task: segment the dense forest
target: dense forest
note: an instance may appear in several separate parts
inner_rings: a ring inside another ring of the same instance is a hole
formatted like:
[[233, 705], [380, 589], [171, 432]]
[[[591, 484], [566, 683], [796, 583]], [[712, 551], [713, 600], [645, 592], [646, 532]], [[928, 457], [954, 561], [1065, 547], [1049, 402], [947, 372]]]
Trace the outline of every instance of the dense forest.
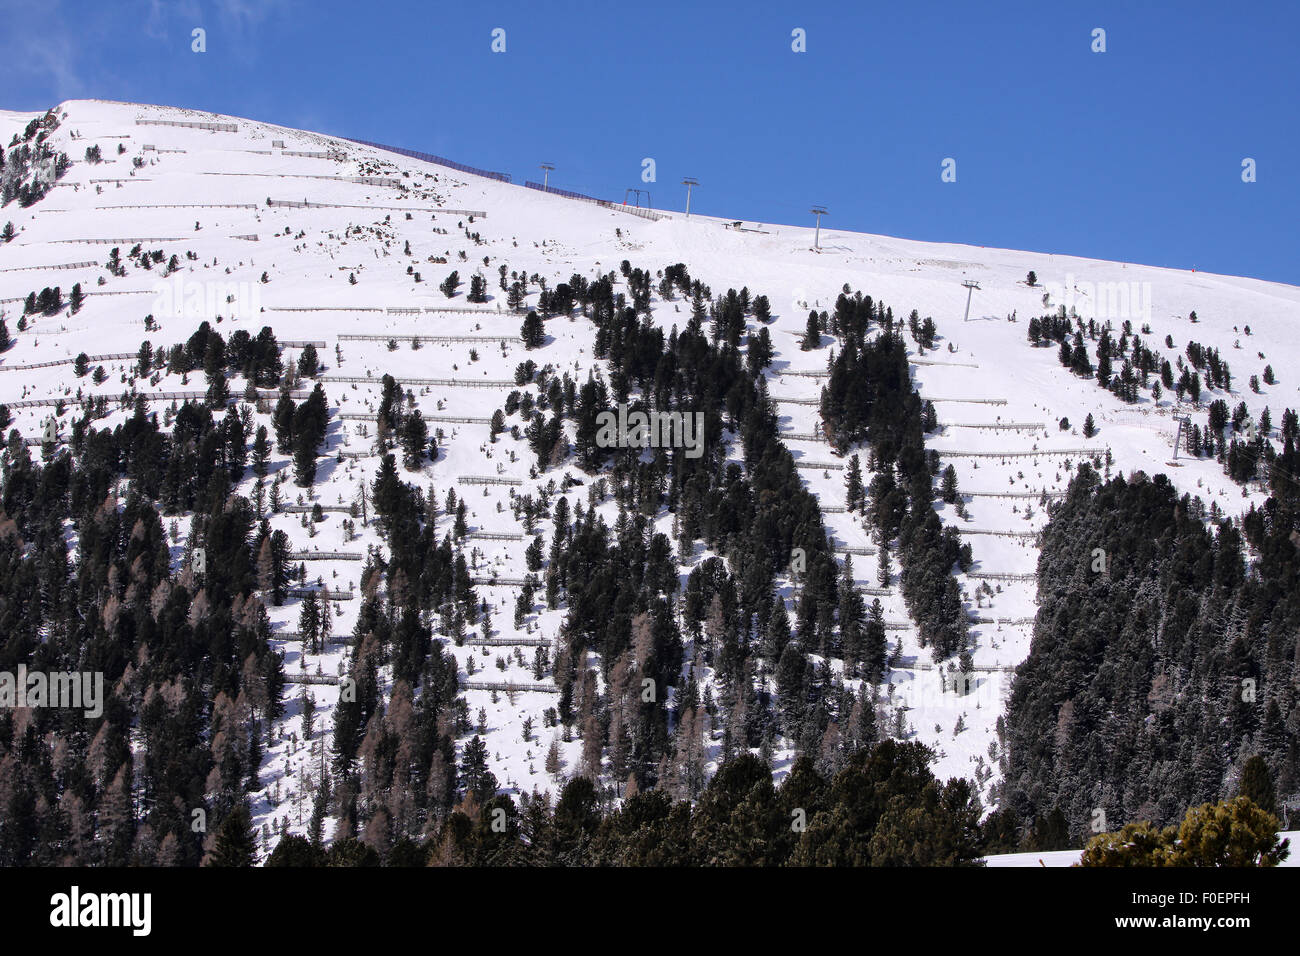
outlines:
[[[1196, 499], [1178, 495], [1164, 475], [1101, 478], [1084, 464], [1045, 529], [1039, 565], [1039, 609], [1030, 656], [1017, 672], [1005, 724], [1006, 759], [1000, 811], [1005, 827], [1050, 825], [1059, 839], [1075, 842], [1094, 831], [1097, 816], [1113, 823], [1145, 819], [1160, 827], [1175, 822], [1189, 806], [1231, 796], [1250, 757], [1262, 758], [1281, 795], [1293, 795], [1300, 787], [1297, 692], [1300, 675], [1300, 600], [1294, 487], [1237, 525], [1212, 514]], [[1282, 457], [1294, 463], [1293, 441]]]

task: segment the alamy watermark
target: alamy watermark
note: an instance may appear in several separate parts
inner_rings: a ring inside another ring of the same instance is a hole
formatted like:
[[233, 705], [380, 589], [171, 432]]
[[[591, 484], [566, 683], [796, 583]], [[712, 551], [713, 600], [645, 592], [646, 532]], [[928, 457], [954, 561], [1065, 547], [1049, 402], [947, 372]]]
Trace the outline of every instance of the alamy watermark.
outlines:
[[147, 892], [84, 892], [74, 884], [67, 893], [55, 893], [50, 899], [51, 910], [49, 920], [53, 928], [129, 928], [136, 937], [148, 936], [151, 932], [152, 894]]
[[16, 673], [0, 671], [0, 707], [10, 708], [45, 707], [68, 709], [82, 709], [85, 717], [95, 719], [103, 714], [103, 688], [104, 678], [102, 672], [56, 672], [28, 671], [25, 664], [19, 664]]
[[657, 412], [628, 411], [626, 403], [619, 403], [616, 411], [602, 411], [597, 416], [598, 429], [595, 441], [600, 448], [683, 448], [687, 458], [696, 459], [702, 456], [704, 437], [704, 414], [700, 412], [690, 413], [665, 411]]
[[1045, 303], [1054, 309], [1063, 305], [1068, 312], [1084, 320], [1095, 319], [1139, 320], [1150, 322], [1152, 312], [1152, 291], [1150, 282], [1100, 282], [1080, 281], [1072, 274], [1067, 273], [1063, 282], [1046, 282], [1041, 285], [1045, 291]]
[[152, 311], [156, 318], [211, 319], [218, 315], [234, 319], [251, 319], [261, 312], [261, 286], [259, 282], [210, 280], [206, 281], [187, 279], [178, 274], [153, 286], [154, 297]]

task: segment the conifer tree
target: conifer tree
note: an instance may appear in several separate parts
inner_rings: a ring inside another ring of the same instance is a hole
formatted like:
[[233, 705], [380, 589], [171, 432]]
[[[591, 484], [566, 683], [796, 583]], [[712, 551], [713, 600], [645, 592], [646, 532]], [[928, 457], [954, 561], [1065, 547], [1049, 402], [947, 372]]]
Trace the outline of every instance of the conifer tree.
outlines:
[[543, 322], [535, 311], [530, 309], [521, 327], [521, 335], [526, 349], [533, 349], [541, 347], [545, 340], [545, 332]]
[[865, 497], [859, 456], [855, 453], [850, 460], [846, 482], [846, 505], [850, 511], [860, 511], [865, 504]]
[[809, 312], [804, 338], [801, 342], [801, 350], [806, 351], [817, 349], [820, 345], [820, 333], [818, 317], [816, 311]]
[[1277, 814], [1276, 793], [1271, 773], [1267, 763], [1261, 755], [1255, 753], [1243, 764], [1238, 791], [1239, 795], [1249, 798], [1255, 805], [1265, 812], [1271, 814]]
[[246, 803], [242, 801], [226, 816], [217, 832], [213, 849], [207, 860], [207, 865], [214, 867], [252, 867], [255, 862], [255, 837]]

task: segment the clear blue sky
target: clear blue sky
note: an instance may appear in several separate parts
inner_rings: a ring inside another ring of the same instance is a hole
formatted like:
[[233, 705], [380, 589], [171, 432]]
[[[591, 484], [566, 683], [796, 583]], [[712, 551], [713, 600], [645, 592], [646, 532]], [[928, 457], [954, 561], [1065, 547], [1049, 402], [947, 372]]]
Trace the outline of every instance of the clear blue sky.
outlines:
[[[337, 2], [333, 0], [129, 0], [37, 3], [0, 0], [0, 108], [38, 110], [66, 98], [95, 97], [193, 107], [419, 149], [524, 178], [537, 178], [537, 162], [554, 162], [553, 184], [621, 201], [627, 186], [650, 188], [655, 206], [682, 208], [684, 175], [699, 178], [692, 209], [712, 215], [773, 222], [808, 222], [811, 202], [829, 206], [826, 226], [908, 237], [1073, 254], [1246, 275], [1300, 284], [1300, 186], [1297, 182], [1300, 4], [1285, 0], [1257, 3], [1132, 0], [973, 3], [969, 0], [815, 3], [536, 2], [528, 3]], [[192, 28], [207, 30], [207, 53], [191, 53]], [[656, 160], [657, 183], [640, 182], [644, 157]], [[941, 162], [956, 159], [957, 182], [941, 183]], [[491, 52], [491, 30], [506, 29], [506, 52]], [[1257, 183], [1242, 183], [1241, 162], [1257, 161]], [[1092, 30], [1106, 29], [1106, 53], [1092, 53]], [[806, 30], [807, 53], [791, 51], [793, 29]]]

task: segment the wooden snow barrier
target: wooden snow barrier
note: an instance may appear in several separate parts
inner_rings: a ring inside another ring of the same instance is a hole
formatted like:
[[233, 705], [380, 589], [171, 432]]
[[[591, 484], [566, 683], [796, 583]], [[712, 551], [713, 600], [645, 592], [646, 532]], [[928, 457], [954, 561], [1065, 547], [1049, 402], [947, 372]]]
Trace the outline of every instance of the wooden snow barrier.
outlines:
[[867, 546], [839, 546], [834, 549], [837, 553], [866, 556], [870, 556], [877, 553], [875, 548]]
[[336, 504], [323, 504], [314, 503], [310, 504], [281, 504], [280, 511], [284, 513], [310, 513], [319, 507], [322, 512], [334, 512], [351, 513], [352, 505]]
[[349, 591], [338, 591], [326, 589], [298, 588], [296, 589], [287, 589], [286, 594], [291, 597], [303, 598], [310, 594], [322, 595], [327, 597], [332, 600], [350, 600], [354, 599], [354, 594]]
[[[320, 643], [326, 646], [338, 646], [350, 643], [352, 635], [346, 634], [332, 633], [327, 635], [320, 635], [318, 639]], [[304, 640], [303, 635], [300, 631], [284, 631], [272, 632], [271, 638], [291, 642]]]
[[332, 208], [382, 210], [406, 212], [461, 215], [472, 218], [487, 219], [487, 212], [482, 210], [450, 210], [433, 207], [415, 207], [360, 204], [322, 203], [303, 201], [267, 199], [267, 205], [271, 207], [306, 208]]
[[92, 211], [138, 209], [168, 209], [191, 208], [217, 208], [250, 209], [255, 210], [259, 208], [256, 203], [180, 203], [176, 204], [123, 204], [92, 207]]
[[835, 462], [797, 461], [794, 463], [796, 468], [813, 470], [817, 469], [836, 470], [842, 470], [846, 467], [843, 463]]
[[156, 120], [136, 118], [136, 125], [179, 127], [194, 128], [217, 132], [238, 132], [238, 126], [232, 123]]
[[937, 449], [940, 456], [948, 457], [1012, 458], [1017, 457], [1035, 457], [1045, 455], [1080, 456], [1091, 457], [1097, 455], [1103, 455], [1110, 451], [1109, 447], [1088, 449], [1078, 448], [1054, 449], [1043, 449], [1023, 451], [993, 451], [951, 450]]
[[478, 540], [522, 541], [525, 537], [519, 533], [496, 532], [475, 531], [469, 532], [465, 535], [466, 539]]
[[429, 415], [424, 417], [424, 422], [464, 424], [491, 424], [491, 417], [470, 416]]
[[[910, 670], [941, 671], [945, 674], [950, 672], [943, 666], [930, 662], [920, 662], [915, 660], [909, 664], [901, 664], [896, 668], [890, 668], [894, 670]], [[1014, 673], [1017, 665], [973, 665], [970, 670], [974, 673]], [[954, 669], [950, 673], [958, 675], [962, 672]]]
[[1007, 405], [1008, 401], [1004, 399], [951, 398], [941, 398], [921, 395], [922, 400], [934, 403], [958, 403], [975, 404], [998, 405]]
[[820, 405], [820, 398], [798, 398], [775, 396], [770, 396], [771, 401], [777, 403], [816, 406]]
[[368, 451], [340, 450], [337, 453], [338, 457], [345, 459], [360, 459], [372, 456], [373, 453]]
[[999, 580], [1029, 581], [1033, 581], [1037, 579], [1037, 573], [993, 572], [973, 572], [967, 572], [967, 577], [978, 579]]
[[[266, 307], [265, 312], [366, 312], [392, 314], [440, 313], [438, 312], [480, 314], [486, 316], [503, 316], [518, 315], [522, 313], [504, 312], [498, 309], [489, 309], [470, 307], [436, 306], [413, 307], [355, 306], [316, 305], [318, 306], [298, 306]], [[339, 338], [346, 339], [354, 336], [340, 335]]]
[[471, 637], [465, 640], [465, 644], [471, 646], [518, 646], [549, 647], [551, 643], [548, 639], [519, 637], [509, 638], [493, 638]]
[[279, 340], [278, 344], [282, 348], [286, 347], [297, 348], [303, 348], [310, 346], [319, 349], [327, 347], [327, 342], [323, 341], [307, 340]]
[[[70, 364], [74, 364], [76, 360], [73, 356], [60, 359], [37, 363], [18, 365], [0, 365], [0, 372], [9, 371], [24, 371]], [[139, 353], [112, 353], [108, 354], [87, 356], [88, 363], [96, 363], [110, 361], [136, 359]]]
[[944, 366], [970, 368], [979, 368], [979, 364], [973, 363], [942, 361], [914, 358], [908, 358], [910, 364], [926, 366]]
[[[380, 342], [393, 341], [429, 343], [503, 343], [507, 342], [522, 343], [522, 337], [514, 334], [492, 335], [432, 335], [410, 334], [339, 334], [338, 339], [342, 341], [361, 341]], [[419, 310], [411, 310], [418, 314]]]
[[887, 596], [893, 593], [891, 588], [873, 587], [859, 587], [857, 590], [861, 593], [870, 596]]
[[816, 433], [798, 433], [789, 432], [785, 433], [781, 433], [777, 436], [782, 440], [793, 440], [823, 442], [826, 440], [823, 436]]
[[[12, 401], [4, 403], [13, 408], [56, 406], [62, 403], [70, 406], [100, 399], [132, 404], [139, 398], [147, 402], [175, 400], [206, 400], [207, 395], [206, 391], [187, 391], [185, 392], [144, 392], [121, 394], [84, 394], [79, 398], [72, 396]], [[281, 393], [276, 389], [258, 391], [260, 397], [273, 397]], [[309, 395], [305, 389], [290, 394], [293, 399], [300, 400], [304, 399]], [[232, 396], [231, 401], [239, 401]]]
[[[51, 243], [67, 244], [71, 243], [128, 245], [161, 242], [179, 242], [186, 241], [185, 237], [127, 237], [125, 238], [83, 238], [46, 240]], [[154, 290], [140, 290], [152, 292]]]
[[826, 371], [806, 370], [786, 370], [779, 373], [780, 376], [790, 376], [816, 378], [828, 378], [830, 373]]
[[342, 150], [316, 151], [294, 150], [285, 149], [281, 146], [281, 155], [305, 158], [314, 158], [343, 161], [348, 158], [348, 154]]
[[1038, 499], [1045, 496], [1051, 498], [1065, 497], [1068, 493], [1063, 491], [1051, 492], [1002, 492], [980, 491], [963, 491], [959, 490], [959, 494], [971, 498], [983, 497], [992, 498], [1023, 499]]
[[477, 586], [522, 586], [527, 583], [525, 578], [517, 577], [493, 576], [480, 576], [471, 576], [471, 583]]
[[502, 476], [459, 476], [456, 480], [461, 483], [470, 484], [522, 485], [523, 483], [521, 479]]
[[1011, 618], [988, 618], [973, 616], [969, 618], [971, 624], [1018, 625], [1032, 624], [1037, 620], [1033, 617]]
[[1038, 422], [1010, 422], [972, 423], [942, 422], [940, 428], [969, 428], [998, 430], [1002, 429], [1011, 430], [1041, 430], [1046, 427], [1044, 423]]
[[337, 686], [340, 682], [340, 678], [336, 676], [317, 674], [285, 674], [284, 678], [285, 684], [316, 685], [330, 685]]
[[264, 311], [273, 312], [305, 312], [328, 311], [363, 312], [385, 312], [382, 307], [356, 306], [311, 306], [299, 307], [266, 307]]
[[541, 684], [519, 684], [504, 682], [492, 682], [467, 680], [461, 686], [467, 690], [492, 690], [510, 693], [519, 692], [534, 692], [552, 694], [557, 694], [561, 691], [557, 686]]
[[[515, 387], [515, 382], [511, 380], [482, 379], [484, 380], [416, 378], [404, 376], [400, 378], [394, 377], [399, 384], [410, 386], [417, 385], [424, 385], [448, 387], [493, 388]], [[343, 383], [380, 384], [383, 379], [369, 376], [321, 376], [320, 381], [327, 383]]]
[[957, 527], [958, 533], [964, 535], [982, 535], [1012, 537], [1031, 539], [1035, 539], [1039, 536], [1040, 532], [1023, 531], [1015, 531], [984, 529], [980, 529]]
[[0, 270], [2, 272], [39, 271], [67, 270], [94, 267], [96, 268], [101, 267], [101, 263], [89, 261], [82, 261], [82, 262], [7, 268]]
[[329, 560], [364, 561], [366, 556], [358, 552], [310, 551], [289, 552], [287, 559], [293, 561]]
[[849, 509], [845, 506], [841, 505], [821, 505], [820, 510], [825, 513], [847, 513]]

